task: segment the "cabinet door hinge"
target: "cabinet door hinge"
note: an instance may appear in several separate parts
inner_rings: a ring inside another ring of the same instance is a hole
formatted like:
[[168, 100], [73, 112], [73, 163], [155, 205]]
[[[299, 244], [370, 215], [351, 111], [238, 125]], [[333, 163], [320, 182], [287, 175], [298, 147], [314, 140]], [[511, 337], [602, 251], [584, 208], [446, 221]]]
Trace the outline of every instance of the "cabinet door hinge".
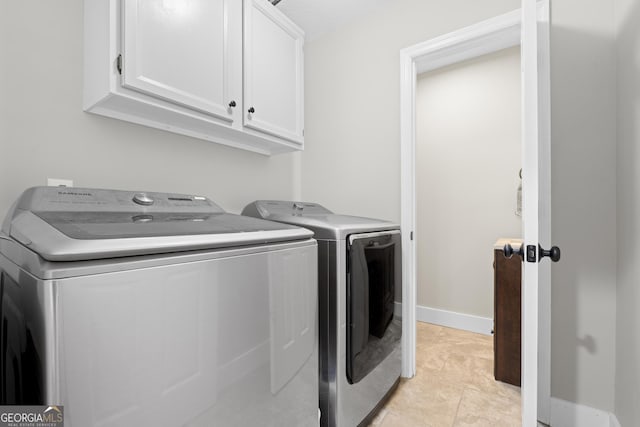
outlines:
[[120, 53], [117, 58], [116, 63], [117, 69], [119, 74], [122, 75], [122, 56]]

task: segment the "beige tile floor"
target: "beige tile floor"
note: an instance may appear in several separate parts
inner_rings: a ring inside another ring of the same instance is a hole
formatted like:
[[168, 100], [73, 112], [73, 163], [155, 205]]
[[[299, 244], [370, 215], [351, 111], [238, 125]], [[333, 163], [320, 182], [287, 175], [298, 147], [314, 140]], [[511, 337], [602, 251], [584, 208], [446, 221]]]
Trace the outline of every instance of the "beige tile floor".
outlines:
[[462, 426], [519, 427], [521, 423], [521, 409], [520, 388], [496, 381], [493, 377], [493, 338], [489, 336], [418, 322], [417, 333], [416, 376], [411, 379], [402, 379], [398, 388], [370, 425], [370, 427], [457, 427]]

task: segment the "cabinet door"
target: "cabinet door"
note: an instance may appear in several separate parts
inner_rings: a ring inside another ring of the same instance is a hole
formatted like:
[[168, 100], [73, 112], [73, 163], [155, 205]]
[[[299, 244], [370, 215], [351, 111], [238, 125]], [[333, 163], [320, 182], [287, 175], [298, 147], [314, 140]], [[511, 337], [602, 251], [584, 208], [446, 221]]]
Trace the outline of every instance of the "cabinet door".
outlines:
[[244, 53], [244, 126], [299, 143], [303, 143], [303, 54], [304, 32], [266, 0], [245, 0]]
[[242, 5], [236, 0], [122, 0], [123, 59], [122, 82], [124, 87], [131, 89], [214, 116], [228, 122], [233, 122], [234, 112], [240, 109], [242, 61], [241, 52], [242, 44]]

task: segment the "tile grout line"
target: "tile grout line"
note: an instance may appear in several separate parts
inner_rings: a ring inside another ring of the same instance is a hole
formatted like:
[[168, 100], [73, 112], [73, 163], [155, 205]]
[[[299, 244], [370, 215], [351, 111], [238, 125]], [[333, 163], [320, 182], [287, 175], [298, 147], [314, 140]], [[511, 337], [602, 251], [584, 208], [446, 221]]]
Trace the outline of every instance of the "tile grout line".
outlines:
[[454, 417], [452, 427], [454, 427], [458, 418], [459, 411], [463, 396], [467, 388], [466, 386], [465, 386], [462, 391], [460, 395], [460, 396]]
[[[467, 386], [464, 386], [461, 393], [460, 394], [453, 419], [451, 427], [455, 426], [459, 411], [462, 400], [466, 387]], [[444, 368], [450, 360], [451, 356], [452, 355], [448, 354], [442, 367], [442, 371]]]

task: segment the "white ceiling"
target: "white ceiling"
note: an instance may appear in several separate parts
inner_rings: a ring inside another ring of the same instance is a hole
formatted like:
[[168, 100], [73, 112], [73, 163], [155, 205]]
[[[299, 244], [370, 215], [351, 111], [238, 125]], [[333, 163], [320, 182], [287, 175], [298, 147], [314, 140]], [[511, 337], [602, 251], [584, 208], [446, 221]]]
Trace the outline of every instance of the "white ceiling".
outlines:
[[393, 0], [282, 0], [275, 6], [302, 28], [305, 32], [305, 39], [310, 42], [322, 35], [350, 22], [358, 17], [366, 14], [378, 7], [384, 3], [390, 2]]

